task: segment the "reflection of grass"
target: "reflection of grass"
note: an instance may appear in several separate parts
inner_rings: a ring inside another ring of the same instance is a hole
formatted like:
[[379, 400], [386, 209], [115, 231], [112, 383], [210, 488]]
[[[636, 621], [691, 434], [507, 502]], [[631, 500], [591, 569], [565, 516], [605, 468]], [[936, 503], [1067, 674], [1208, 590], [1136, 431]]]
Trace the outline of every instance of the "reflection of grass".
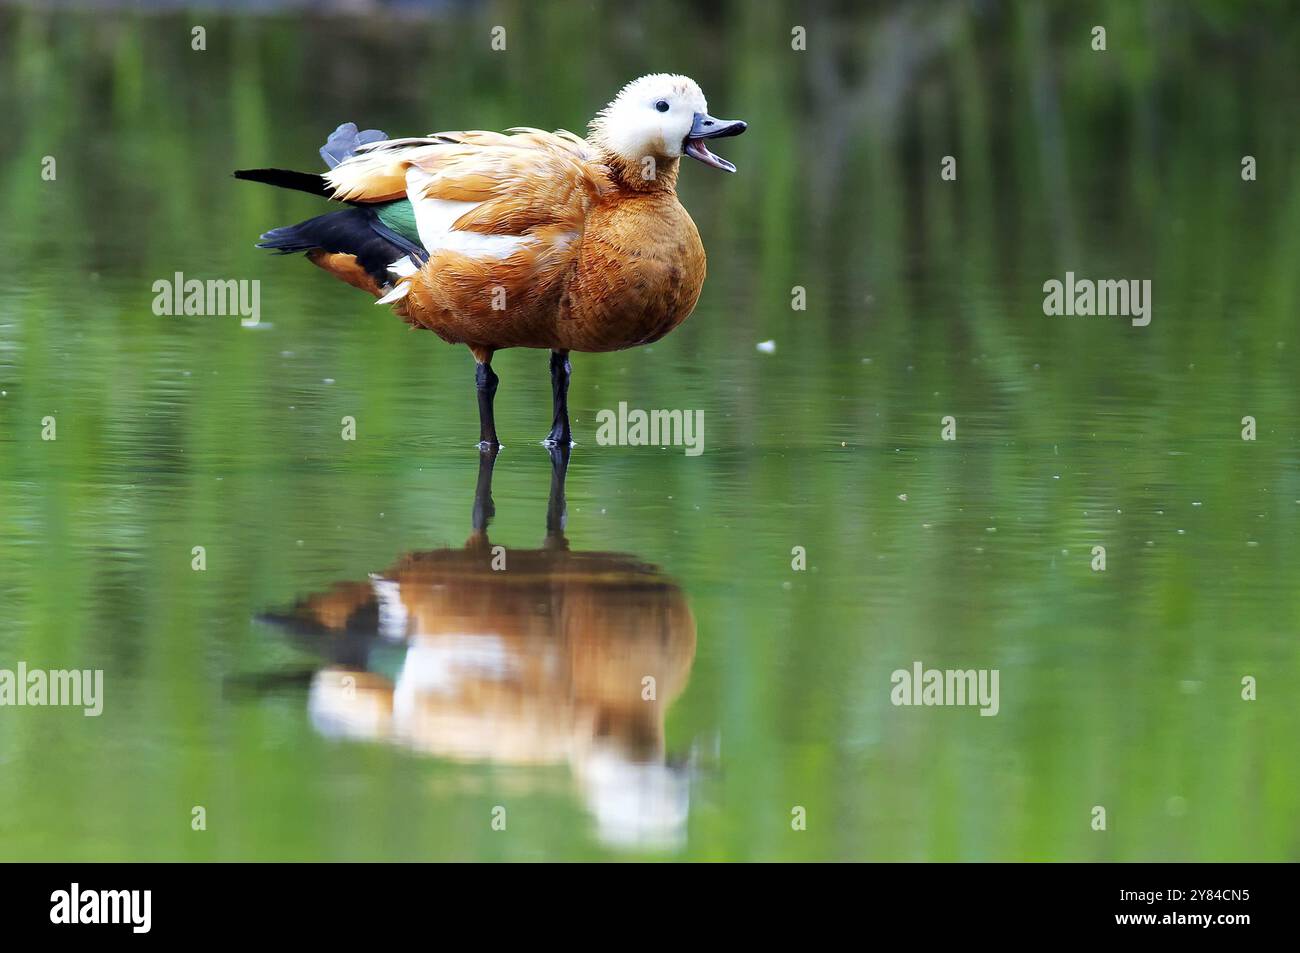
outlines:
[[[1296, 858], [1296, 715], [1278, 710], [1300, 677], [1294, 645], [1298, 420], [1294, 402], [1300, 203], [1292, 16], [1217, 4], [1152, 6], [1115, 1], [1094, 14], [1029, 5], [983, 20], [956, 3], [934, 17], [895, 11], [809, 21], [810, 53], [788, 51], [789, 16], [772, 4], [740, 23], [701, 23], [689, 4], [634, 28], [615, 7], [540, 15], [524, 3], [394, 31], [345, 20], [209, 20], [209, 52], [190, 52], [186, 19], [0, 11], [0, 104], [15, 131], [0, 142], [7, 245], [0, 273], [0, 600], [6, 608], [0, 655], [48, 666], [101, 663], [110, 670], [103, 740], [76, 722], [25, 712], [0, 739], [0, 760], [26, 784], [0, 786], [7, 853], [35, 856], [51, 830], [69, 830], [66, 853], [185, 856], [569, 853], [581, 813], [556, 797], [528, 804], [560, 820], [505, 846], [485, 835], [448, 846], [445, 818], [475, 831], [482, 795], [455, 792], [446, 767], [312, 740], [297, 702], [226, 708], [211, 687], [222, 673], [283, 663], [289, 652], [248, 627], [251, 612], [337, 578], [360, 577], [402, 552], [464, 537], [474, 476], [469, 362], [304, 265], [254, 251], [256, 234], [319, 209], [309, 198], [232, 182], [230, 169], [261, 164], [313, 167], [323, 134], [349, 117], [400, 135], [453, 126], [579, 126], [628, 77], [657, 68], [695, 74], [717, 113], [752, 120], [747, 135], [728, 144], [738, 177], [687, 168], [681, 188], [712, 256], [698, 315], [651, 350], [575, 360], [573, 404], [580, 447], [570, 479], [571, 529], [585, 547], [631, 551], [682, 578], [701, 628], [693, 685], [668, 715], [679, 740], [721, 729], [724, 770], [705, 781], [692, 832], [703, 856]], [[528, 454], [549, 418], [543, 355], [505, 353], [499, 419], [508, 450], [496, 483], [502, 537], [532, 544], [546, 487], [544, 460]], [[995, 720], [888, 707], [888, 672], [917, 659], [1002, 667], [1005, 709]], [[700, 461], [594, 448], [593, 413], [618, 401], [705, 409], [709, 450]], [[1152, 327], [1042, 317], [1040, 283], [1065, 272], [1154, 280]], [[151, 281], [173, 274], [261, 279], [267, 332], [240, 332], [237, 319], [160, 319], [149, 313]], [[204, 797], [237, 828], [215, 847], [168, 826]], [[375, 816], [353, 792], [400, 802], [420, 823]], [[505, 56], [478, 41], [496, 21], [516, 24]], [[1111, 553], [1107, 577], [1087, 573], [1085, 552], [1100, 539]], [[791, 580], [788, 551], [805, 544], [816, 570]], [[1085, 41], [1092, 21], [1108, 24], [1110, 51], [1094, 55]], [[1092, 803], [1109, 806], [1111, 836], [1086, 831]], [[1261, 701], [1236, 702], [1238, 677], [1259, 674]], [[336, 443], [341, 415], [358, 417], [362, 440]], [[189, 572], [189, 547], [209, 545], [208, 576]], [[959, 443], [938, 444], [938, 419], [958, 415]], [[809, 832], [788, 834], [791, 804], [810, 808]], [[1255, 445], [1235, 439], [1245, 413], [1261, 421]], [[35, 439], [44, 414], [59, 416], [58, 442]], [[958, 183], [938, 181], [943, 154], [959, 157]], [[1257, 155], [1261, 180], [1242, 184], [1238, 161]], [[808, 288], [809, 311], [788, 310], [794, 284]], [[58, 157], [58, 182], [38, 180], [45, 154]]]

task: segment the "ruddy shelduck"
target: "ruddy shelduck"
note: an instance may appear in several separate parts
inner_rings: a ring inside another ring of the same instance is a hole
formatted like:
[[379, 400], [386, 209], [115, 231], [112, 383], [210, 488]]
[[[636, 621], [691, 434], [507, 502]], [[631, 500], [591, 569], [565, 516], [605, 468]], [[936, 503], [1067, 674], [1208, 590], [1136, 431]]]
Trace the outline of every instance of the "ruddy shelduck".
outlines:
[[569, 447], [571, 438], [567, 407], [571, 352], [613, 351], [656, 341], [678, 326], [695, 308], [704, 281], [706, 258], [697, 228], [675, 195], [680, 158], [687, 155], [713, 168], [734, 172], [735, 166], [711, 152], [706, 140], [741, 134], [746, 123], [712, 118], [698, 84], [681, 75], [653, 74], [631, 82], [592, 120], [587, 140], [568, 132], [515, 127], [506, 134], [478, 131], [436, 133], [422, 138], [388, 139], [383, 132], [342, 124], [320, 150], [330, 170], [322, 174], [266, 169], [236, 171], [237, 177], [314, 193], [352, 206], [264, 234], [260, 246], [285, 253], [302, 252], [314, 263], [394, 308], [412, 327], [432, 330], [447, 342], [467, 344], [475, 357], [481, 449], [499, 448], [492, 410], [498, 378], [490, 366], [494, 352], [508, 347], [549, 348], [554, 422], [545, 443]]

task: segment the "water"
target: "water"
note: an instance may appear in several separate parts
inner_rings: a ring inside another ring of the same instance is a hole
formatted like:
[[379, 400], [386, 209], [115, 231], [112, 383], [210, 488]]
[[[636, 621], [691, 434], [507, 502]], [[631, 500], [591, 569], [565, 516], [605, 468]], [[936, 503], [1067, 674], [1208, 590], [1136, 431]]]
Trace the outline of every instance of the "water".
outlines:
[[[207, 17], [208, 51], [190, 51], [188, 18], [0, 11], [0, 103], [12, 129], [0, 144], [7, 245], [0, 276], [0, 667], [103, 668], [106, 709], [0, 708], [0, 855], [7, 859], [1300, 859], [1296, 614], [1300, 496], [1296, 263], [1300, 247], [1294, 16], [1109, 3], [1109, 52], [1088, 50], [1089, 13], [949, 4], [921, 13], [818, 14], [806, 54], [788, 50], [790, 12], [768, 6], [737, 22], [690, 7], [638, 21], [611, 7], [511, 14], [509, 52], [488, 49], [489, 14], [454, 9], [395, 33], [351, 18]], [[686, 167], [680, 190], [709, 250], [709, 278], [695, 316], [652, 348], [575, 358], [570, 403], [577, 443], [566, 471], [563, 530], [553, 461], [537, 443], [551, 423], [545, 354], [503, 351], [488, 523], [468, 355], [404, 324], [306, 263], [253, 250], [257, 233], [319, 212], [312, 199], [230, 180], [235, 167], [312, 167], [323, 135], [345, 118], [406, 135], [443, 127], [580, 126], [628, 77], [668, 67], [695, 75], [716, 114], [748, 119], [751, 131], [720, 148], [740, 174]], [[1153, 322], [1043, 316], [1042, 282], [1066, 275], [1153, 280]], [[891, 672], [924, 666], [999, 670], [1000, 712], [891, 705]], [[156, 317], [153, 282], [185, 277], [260, 279], [262, 328], [242, 328], [237, 317]], [[705, 451], [596, 445], [595, 414], [618, 406], [704, 410]], [[418, 618], [414, 643], [388, 637], [403, 612]], [[957, 182], [939, 179], [941, 156], [958, 157]], [[1242, 155], [1258, 158], [1258, 180], [1241, 181]]]

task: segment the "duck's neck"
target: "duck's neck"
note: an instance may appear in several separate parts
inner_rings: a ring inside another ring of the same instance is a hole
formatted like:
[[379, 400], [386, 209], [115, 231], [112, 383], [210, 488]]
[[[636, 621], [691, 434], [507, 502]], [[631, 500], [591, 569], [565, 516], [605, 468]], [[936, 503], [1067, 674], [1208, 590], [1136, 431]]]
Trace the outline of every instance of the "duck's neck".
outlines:
[[611, 169], [610, 176], [617, 188], [624, 191], [644, 194], [649, 193], [674, 193], [679, 169], [680, 160], [676, 158], [667, 159], [649, 157], [644, 161], [630, 162], [619, 155], [602, 151], [601, 161]]

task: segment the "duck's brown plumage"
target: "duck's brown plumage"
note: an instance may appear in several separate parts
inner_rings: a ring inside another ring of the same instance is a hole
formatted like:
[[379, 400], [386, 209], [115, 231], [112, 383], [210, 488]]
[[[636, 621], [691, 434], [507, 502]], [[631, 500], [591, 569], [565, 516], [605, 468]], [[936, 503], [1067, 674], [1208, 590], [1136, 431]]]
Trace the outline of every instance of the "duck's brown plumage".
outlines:
[[595, 156], [584, 141], [568, 134], [527, 130], [509, 136], [480, 132], [442, 134], [433, 141], [386, 143], [341, 165], [326, 177], [342, 200], [378, 202], [408, 196], [419, 210], [421, 201], [477, 203], [454, 221], [452, 232], [517, 239], [517, 246], [505, 257], [450, 248], [434, 248], [395, 309], [412, 325], [431, 330], [447, 341], [488, 350], [519, 347], [580, 351], [611, 351], [657, 340], [681, 323], [696, 306], [705, 276], [705, 255], [696, 226], [676, 197], [677, 158], [659, 163], [653, 179], [643, 180], [612, 157]]

